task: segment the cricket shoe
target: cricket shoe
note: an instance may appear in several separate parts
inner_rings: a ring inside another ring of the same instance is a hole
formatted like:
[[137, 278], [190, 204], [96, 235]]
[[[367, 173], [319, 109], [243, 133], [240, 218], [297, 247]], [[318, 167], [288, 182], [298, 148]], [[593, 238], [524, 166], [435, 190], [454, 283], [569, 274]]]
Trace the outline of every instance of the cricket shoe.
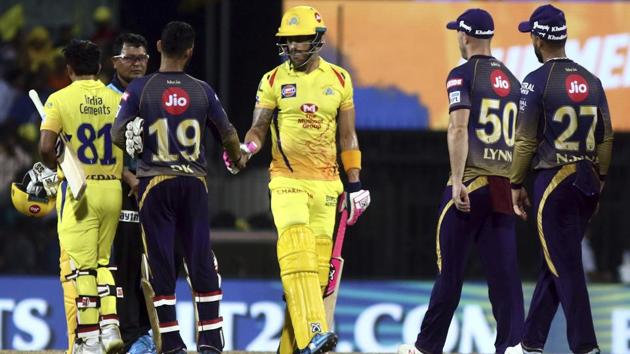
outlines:
[[124, 343], [121, 337], [120, 331], [118, 326], [114, 324], [109, 324], [101, 327], [101, 341], [105, 350], [105, 354], [114, 354], [120, 351], [123, 347]]
[[337, 335], [332, 332], [327, 332], [323, 333], [316, 333], [309, 343], [306, 348], [301, 351], [300, 350], [300, 354], [319, 354], [328, 352], [333, 350], [336, 346], [338, 339]]
[[129, 349], [128, 354], [156, 354], [156, 348], [154, 343], [152, 337], [146, 334], [137, 339], [131, 346]]
[[200, 354], [221, 354], [222, 351], [218, 349], [211, 346], [205, 346], [202, 348], [200, 348], [199, 353]]
[[416, 345], [403, 344], [399, 346], [398, 349], [397, 353], [400, 354], [422, 354], [422, 352], [418, 350], [415, 346]]

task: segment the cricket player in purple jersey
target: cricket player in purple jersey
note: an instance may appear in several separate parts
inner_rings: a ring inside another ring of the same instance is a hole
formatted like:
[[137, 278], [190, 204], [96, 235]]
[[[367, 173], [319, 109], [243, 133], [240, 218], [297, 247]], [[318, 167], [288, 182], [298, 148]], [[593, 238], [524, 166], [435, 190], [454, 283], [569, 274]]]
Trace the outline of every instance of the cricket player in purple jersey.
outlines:
[[222, 298], [220, 280], [214, 265], [209, 235], [208, 193], [206, 183], [205, 134], [210, 123], [217, 128], [228, 156], [237, 168], [243, 168], [248, 156], [241, 154], [238, 136], [213, 90], [208, 84], [186, 74], [183, 69], [192, 55], [195, 35], [191, 26], [183, 22], [171, 22], [165, 27], [157, 46], [162, 58], [159, 72], [131, 81], [122, 97], [120, 109], [111, 133], [116, 145], [126, 148], [127, 152], [138, 157], [136, 173], [139, 179], [139, 214], [145, 242], [150, 273], [150, 282], [154, 292], [153, 302], [159, 323], [161, 353], [185, 353], [186, 347], [180, 335], [176, 314], [175, 286], [177, 277], [176, 242], [181, 244], [192, 286], [197, 318], [197, 349], [201, 354], [220, 353], [223, 347], [222, 319], [219, 315], [219, 302]]
[[448, 29], [456, 30], [462, 57], [468, 61], [450, 71], [446, 84], [449, 100], [449, 112], [448, 141], [451, 175], [443, 196], [437, 228], [436, 243], [438, 275], [432, 291], [429, 306], [423, 320], [415, 345], [400, 345], [398, 354], [442, 353], [451, 321], [460, 299], [468, 254], [473, 245], [477, 246], [486, 274], [493, 313], [497, 323], [496, 353], [504, 353], [509, 347], [518, 346], [521, 340], [524, 316], [523, 297], [516, 254], [515, 219], [511, 206], [509, 176], [514, 140], [514, 131], [520, 83], [505, 66], [491, 55], [491, 39], [494, 33], [494, 24], [491, 15], [482, 9], [469, 9], [454, 21], [447, 24]]
[[599, 353], [582, 264], [581, 242], [589, 221], [595, 212], [611, 159], [613, 135], [606, 96], [600, 80], [580, 65], [566, 57], [567, 26], [564, 13], [551, 5], [544, 5], [535, 10], [528, 21], [522, 22], [518, 27], [521, 32], [530, 33], [535, 54], [543, 65], [526, 76], [522, 84], [517, 125], [514, 158], [511, 171], [512, 195], [515, 213], [523, 218], [527, 217], [525, 208], [529, 203], [527, 194], [522, 185], [531, 164], [535, 170], [534, 189], [534, 201], [538, 233], [544, 260], [525, 323], [522, 347], [526, 353], [542, 353], [553, 317], [561, 303], [567, 322], [567, 333], [570, 350], [575, 353]]

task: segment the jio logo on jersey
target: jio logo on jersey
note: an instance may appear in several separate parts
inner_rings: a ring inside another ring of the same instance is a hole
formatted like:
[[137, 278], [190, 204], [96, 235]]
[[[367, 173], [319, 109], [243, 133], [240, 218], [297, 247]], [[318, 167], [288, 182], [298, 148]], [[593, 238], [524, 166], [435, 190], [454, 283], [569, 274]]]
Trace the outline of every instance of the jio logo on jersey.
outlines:
[[587, 81], [579, 74], [572, 74], [568, 75], [565, 81], [565, 86], [568, 95], [570, 99], [574, 102], [580, 102], [584, 100], [588, 97], [589, 93], [589, 89]]
[[177, 87], [169, 87], [163, 92], [162, 97], [162, 105], [165, 110], [170, 114], [175, 115], [179, 115], [183, 113], [188, 109], [190, 102], [190, 98], [188, 94], [184, 89]]
[[501, 69], [496, 69], [491, 72], [490, 79], [490, 83], [494, 91], [498, 96], [503, 97], [507, 96], [510, 92], [511, 84], [510, 86], [509, 78]]
[[305, 113], [316, 113], [318, 110], [318, 106], [315, 104], [307, 103], [300, 106], [300, 110]]

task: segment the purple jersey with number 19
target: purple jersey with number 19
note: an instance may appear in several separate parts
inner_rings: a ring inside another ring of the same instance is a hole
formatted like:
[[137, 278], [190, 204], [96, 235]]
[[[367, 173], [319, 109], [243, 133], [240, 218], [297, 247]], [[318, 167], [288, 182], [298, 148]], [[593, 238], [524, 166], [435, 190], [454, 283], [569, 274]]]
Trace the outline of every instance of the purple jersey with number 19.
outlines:
[[478, 176], [490, 175], [507, 177], [512, 159], [512, 152], [514, 144], [514, 132], [520, 84], [513, 74], [498, 60], [490, 56], [474, 55], [467, 62], [455, 68], [450, 72], [446, 84], [449, 100], [449, 112], [461, 109], [469, 109], [468, 138], [469, 149], [464, 174], [465, 181]]
[[121, 98], [121, 105], [113, 129], [114, 141], [120, 146], [124, 146], [126, 124], [138, 116], [144, 119], [143, 134], [143, 151], [139, 157], [137, 168], [137, 177], [147, 177], [159, 175], [206, 176], [205, 141], [206, 129], [209, 124], [214, 124], [221, 135], [233, 129], [221, 104], [212, 88], [206, 83], [182, 72], [158, 72], [132, 81]]

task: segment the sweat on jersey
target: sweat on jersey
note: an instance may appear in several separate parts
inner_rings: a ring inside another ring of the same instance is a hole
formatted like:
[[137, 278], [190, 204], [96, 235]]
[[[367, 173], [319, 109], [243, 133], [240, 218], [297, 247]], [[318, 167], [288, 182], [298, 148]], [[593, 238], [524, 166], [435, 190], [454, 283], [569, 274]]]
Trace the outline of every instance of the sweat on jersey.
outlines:
[[467, 62], [453, 69], [447, 78], [446, 85], [449, 101], [449, 113], [459, 109], [470, 109], [468, 125], [468, 153], [463, 176], [464, 181], [480, 176], [497, 176], [508, 177], [511, 163], [514, 143], [514, 133], [520, 84], [513, 74], [498, 60], [490, 56], [476, 55], [469, 58]]
[[264, 75], [260, 82], [256, 98], [256, 107], [277, 110], [272, 123], [272, 161], [270, 167], [271, 177], [278, 176], [319, 180], [335, 180], [339, 178], [336, 141], [337, 122], [336, 118], [339, 111], [353, 109], [353, 88], [351, 78], [347, 71], [320, 58], [318, 68], [308, 74], [303, 72], [293, 70], [288, 60]]
[[138, 177], [146, 177], [160, 175], [206, 176], [205, 142], [206, 128], [211, 124], [215, 125], [222, 139], [236, 133], [214, 91], [206, 82], [197, 79], [183, 72], [158, 72], [132, 81], [128, 86], [120, 101], [120, 106], [112, 132], [112, 136], [115, 144], [124, 148], [126, 125], [138, 116], [144, 119], [143, 134], [143, 152], [139, 155], [136, 173]]
[[68, 86], [50, 95], [44, 106], [45, 117], [39, 129], [65, 135], [78, 158], [88, 179], [103, 180], [120, 179], [122, 174], [123, 157], [122, 150], [113, 145], [110, 133], [115, 116], [117, 106], [120, 99], [120, 95], [106, 87], [100, 80], [77, 80]]
[[511, 183], [518, 185], [522, 184], [533, 158], [533, 169], [548, 169], [582, 160], [591, 161], [599, 170], [600, 177], [604, 178], [607, 173], [611, 158], [613, 135], [609, 110], [605, 93], [600, 80], [594, 75], [578, 64], [567, 58], [549, 60], [538, 69], [527, 75], [522, 84], [517, 122], [516, 143], [514, 154], [514, 162], [511, 171]]

